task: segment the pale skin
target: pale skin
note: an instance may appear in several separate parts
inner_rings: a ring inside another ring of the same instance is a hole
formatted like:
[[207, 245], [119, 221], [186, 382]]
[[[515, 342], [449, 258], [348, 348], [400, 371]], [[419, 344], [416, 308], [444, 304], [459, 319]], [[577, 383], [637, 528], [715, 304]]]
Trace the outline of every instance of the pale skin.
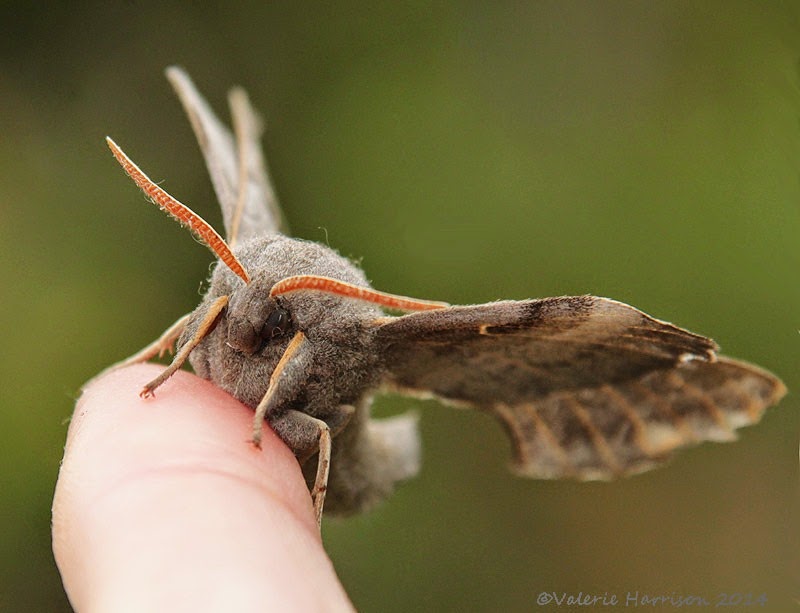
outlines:
[[260, 450], [247, 443], [252, 432], [252, 411], [208, 382], [181, 370], [146, 403], [138, 396], [142, 381], [153, 378], [162, 367], [142, 364], [110, 372], [88, 384], [76, 407], [70, 426], [53, 506], [53, 550], [68, 596], [76, 611], [233, 610], [237, 611], [290, 610], [351, 611], [352, 607], [323, 548], [309, 493], [295, 456], [268, 427], [264, 432]]

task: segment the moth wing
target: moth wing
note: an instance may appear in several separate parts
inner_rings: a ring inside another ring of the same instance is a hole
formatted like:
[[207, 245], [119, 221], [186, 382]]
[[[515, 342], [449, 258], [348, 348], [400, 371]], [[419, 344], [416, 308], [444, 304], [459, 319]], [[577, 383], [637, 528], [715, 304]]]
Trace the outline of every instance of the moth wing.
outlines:
[[537, 478], [607, 479], [648, 469], [668, 458], [673, 449], [707, 440], [734, 440], [734, 429], [757, 422], [764, 410], [786, 393], [782, 383], [776, 377], [751, 365], [716, 356], [715, 342], [651, 317], [630, 306], [604, 298], [583, 296], [502, 302], [421, 312], [379, 322], [375, 334], [385, 361], [386, 383], [402, 391], [434, 395], [444, 400], [489, 411], [501, 421], [513, 442], [515, 472]]
[[231, 243], [254, 236], [260, 236], [279, 233], [284, 224], [263, 156], [260, 141], [262, 130], [261, 120], [251, 106], [243, 90], [237, 88], [231, 92], [230, 101], [233, 120], [237, 135], [236, 141], [229, 129], [220, 122], [185, 71], [174, 65], [166, 70], [167, 77], [177, 94], [189, 118], [201, 149], [222, 211], [227, 241]]

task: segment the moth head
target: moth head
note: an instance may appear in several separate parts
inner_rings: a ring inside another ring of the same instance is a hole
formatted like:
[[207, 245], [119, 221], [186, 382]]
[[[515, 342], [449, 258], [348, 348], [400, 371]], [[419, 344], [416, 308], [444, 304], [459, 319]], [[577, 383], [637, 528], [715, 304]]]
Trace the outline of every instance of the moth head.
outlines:
[[[218, 264], [211, 278], [209, 294], [212, 299], [219, 295], [229, 295], [229, 301], [220, 332], [225, 338], [226, 348], [243, 355], [263, 354], [266, 349], [284, 345], [298, 329], [298, 324], [305, 324], [308, 309], [303, 303], [270, 297], [269, 293], [276, 279], [269, 270], [257, 266], [261, 255], [268, 256], [278, 250], [276, 244], [287, 240], [280, 237], [274, 240], [265, 239], [247, 243], [237, 250], [241, 259], [254, 271], [250, 283], [244, 285], [225, 267]], [[257, 260], [251, 259], [254, 254]]]
[[226, 345], [235, 351], [247, 355], [251, 355], [261, 351], [270, 343], [279, 343], [290, 337], [295, 325], [290, 311], [284, 306], [271, 299], [255, 301], [251, 301], [244, 299], [236, 301], [235, 296], [230, 305], [227, 320], [228, 324]]

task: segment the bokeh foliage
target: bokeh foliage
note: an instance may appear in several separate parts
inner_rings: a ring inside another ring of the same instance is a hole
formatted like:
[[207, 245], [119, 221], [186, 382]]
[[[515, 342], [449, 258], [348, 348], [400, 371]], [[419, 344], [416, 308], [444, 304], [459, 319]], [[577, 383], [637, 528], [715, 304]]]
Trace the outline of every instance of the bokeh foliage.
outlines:
[[[363, 263], [376, 288], [457, 303], [577, 293], [609, 295], [718, 340], [727, 353], [770, 367], [796, 390], [800, 318], [800, 5], [796, 2], [720, 2], [699, 2], [335, 3], [98, 3], [35, 5], [11, 1], [0, 6], [0, 248], [4, 351], [0, 357], [0, 610], [69, 610], [49, 549], [49, 508], [68, 418], [81, 383], [101, 368], [139, 348], [194, 305], [211, 256], [143, 200], [123, 176], [102, 141], [110, 133], [142, 167], [175, 195], [218, 224], [213, 194], [190, 130], [161, 72], [167, 64], [182, 64], [221, 113], [229, 85], [244, 84], [269, 124], [265, 145], [287, 218], [296, 235], [327, 242]], [[424, 471], [385, 505], [368, 516], [325, 524], [325, 542], [353, 601], [362, 610], [531, 610], [540, 591], [684, 593], [714, 598], [719, 592], [765, 592], [776, 611], [800, 596], [797, 398], [794, 393], [733, 445], [707, 445], [683, 454], [665, 469], [609, 485], [522, 481], [505, 471], [508, 447], [499, 428], [488, 416], [393, 398], [380, 401], [380, 413], [420, 407], [425, 451]]]

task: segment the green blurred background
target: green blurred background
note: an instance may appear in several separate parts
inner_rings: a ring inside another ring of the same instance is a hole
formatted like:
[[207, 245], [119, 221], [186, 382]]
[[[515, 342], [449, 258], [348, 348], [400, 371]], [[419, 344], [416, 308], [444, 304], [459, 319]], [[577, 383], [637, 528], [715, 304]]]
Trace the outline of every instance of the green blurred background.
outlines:
[[[4, 349], [0, 358], [0, 610], [69, 611], [49, 547], [49, 508], [69, 416], [81, 383], [100, 369], [140, 348], [195, 304], [212, 256], [141, 197], [119, 169], [102, 140], [110, 133], [155, 180], [220, 226], [213, 193], [190, 128], [162, 73], [169, 63], [183, 64], [223, 117], [226, 90], [243, 84], [269, 123], [264, 143], [285, 213], [296, 236], [324, 241], [362, 262], [376, 288], [455, 303], [582, 293], [611, 296], [716, 339], [728, 353], [774, 369], [793, 391], [800, 386], [797, 364], [800, 347], [800, 5], [796, 2], [547, 2], [335, 3], [146, 3], [133, 1], [50, 5], [4, 2], [0, 12], [0, 250]], [[682, 454], [664, 469], [610, 485], [525, 481], [507, 473], [508, 444], [498, 425], [485, 415], [393, 398], [380, 401], [381, 414], [421, 405], [425, 460], [422, 474], [370, 515], [324, 525], [325, 544], [353, 601], [361, 610], [532, 610], [541, 591], [717, 595], [721, 592], [767, 594], [770, 610], [784, 610], [800, 595], [797, 396], [792, 393], [734, 445], [705, 445]]]

